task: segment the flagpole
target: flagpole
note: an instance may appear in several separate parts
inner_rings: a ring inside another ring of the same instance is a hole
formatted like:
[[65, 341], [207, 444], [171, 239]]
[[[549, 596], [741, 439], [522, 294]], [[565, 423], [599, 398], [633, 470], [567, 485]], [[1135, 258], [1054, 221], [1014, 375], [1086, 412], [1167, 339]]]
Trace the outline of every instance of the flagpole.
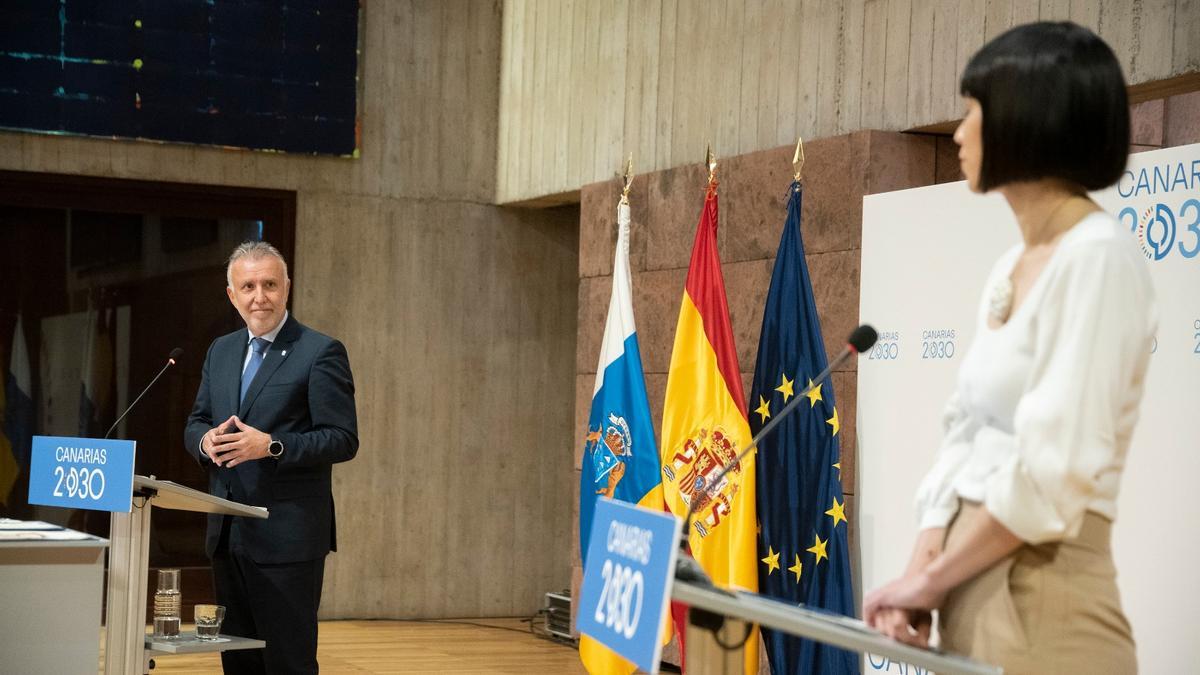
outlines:
[[711, 189], [716, 180], [717, 160], [715, 155], [712, 150], [711, 141], [709, 141], [706, 146], [705, 164], [707, 165], [709, 171], [708, 180], [708, 188]]
[[619, 203], [627, 205], [629, 204], [628, 198], [634, 176], [633, 169], [633, 155], [631, 151], [624, 169], [623, 178], [623, 186], [622, 195]]
[[802, 137], [798, 136], [798, 140], [792, 162], [794, 171], [794, 182], [798, 184], [800, 183], [802, 176], [802, 170], [805, 160]]

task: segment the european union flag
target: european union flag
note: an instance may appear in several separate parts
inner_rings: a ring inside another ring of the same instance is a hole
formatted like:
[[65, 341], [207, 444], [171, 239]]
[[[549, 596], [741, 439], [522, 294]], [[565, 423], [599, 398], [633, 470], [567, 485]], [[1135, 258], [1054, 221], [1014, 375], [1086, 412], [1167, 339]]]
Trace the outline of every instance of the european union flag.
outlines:
[[[831, 383], [816, 386], [799, 407], [759, 444], [757, 459], [757, 502], [760, 528], [759, 547], [759, 589], [765, 595], [849, 616], [855, 614], [848, 548], [848, 529], [840, 480], [839, 439], [840, 422]], [[765, 309], [750, 404], [752, 429], [755, 434], [828, 365], [800, 233], [802, 189], [799, 183], [793, 183]], [[859, 673], [859, 657], [851, 652], [766, 629], [762, 630], [772, 673]]]

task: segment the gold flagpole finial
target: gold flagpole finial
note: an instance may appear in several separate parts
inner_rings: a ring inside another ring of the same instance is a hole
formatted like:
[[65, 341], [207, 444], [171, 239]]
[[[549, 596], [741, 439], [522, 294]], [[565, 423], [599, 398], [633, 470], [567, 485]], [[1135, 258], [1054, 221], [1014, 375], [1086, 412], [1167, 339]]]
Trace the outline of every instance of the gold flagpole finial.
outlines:
[[623, 176], [623, 188], [622, 192], [621, 203], [628, 204], [628, 196], [632, 185], [632, 181], [634, 177], [632, 160], [634, 159], [631, 151], [625, 166]]
[[709, 175], [708, 179], [710, 183], [714, 182], [717, 166], [717, 159], [711, 147], [711, 142], [709, 142], [706, 147], [706, 157], [705, 161], [709, 171]]
[[802, 137], [798, 137], [795, 153], [793, 159], [794, 179], [797, 183], [801, 180], [803, 167], [805, 162], [805, 157]]

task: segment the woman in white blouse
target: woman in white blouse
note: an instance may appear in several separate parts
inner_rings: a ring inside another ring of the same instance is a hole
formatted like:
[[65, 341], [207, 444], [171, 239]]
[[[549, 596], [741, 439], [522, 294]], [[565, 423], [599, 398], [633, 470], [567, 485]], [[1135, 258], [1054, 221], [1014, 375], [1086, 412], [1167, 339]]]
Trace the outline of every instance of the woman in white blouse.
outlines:
[[1154, 294], [1146, 264], [1132, 235], [1088, 198], [1087, 192], [1115, 184], [1125, 166], [1130, 136], [1124, 79], [1112, 50], [1091, 31], [1070, 23], [1038, 23], [1016, 27], [985, 45], [969, 62], [960, 83], [967, 114], [954, 135], [964, 176], [974, 192], [998, 191], [1009, 201], [1024, 241], [997, 261], [985, 288], [975, 339], [963, 362], [945, 417], [945, 437], [934, 465], [917, 492], [920, 531], [911, 562], [902, 577], [870, 593], [863, 604], [866, 622], [899, 640], [924, 646], [930, 637], [931, 610], [938, 609], [941, 648], [1003, 666], [1006, 672], [1136, 672], [1135, 643], [1119, 602], [1109, 542], [1119, 483], [1139, 407], [1156, 321]]

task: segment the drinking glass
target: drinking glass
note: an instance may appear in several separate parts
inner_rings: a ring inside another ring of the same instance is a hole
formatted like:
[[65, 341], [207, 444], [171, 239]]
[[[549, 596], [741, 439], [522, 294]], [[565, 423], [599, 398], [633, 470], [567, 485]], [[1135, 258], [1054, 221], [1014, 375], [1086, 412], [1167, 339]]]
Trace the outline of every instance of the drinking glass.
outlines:
[[219, 639], [219, 632], [226, 610], [225, 606], [210, 604], [197, 604], [194, 608], [194, 620], [196, 628], [197, 639], [208, 641]]

